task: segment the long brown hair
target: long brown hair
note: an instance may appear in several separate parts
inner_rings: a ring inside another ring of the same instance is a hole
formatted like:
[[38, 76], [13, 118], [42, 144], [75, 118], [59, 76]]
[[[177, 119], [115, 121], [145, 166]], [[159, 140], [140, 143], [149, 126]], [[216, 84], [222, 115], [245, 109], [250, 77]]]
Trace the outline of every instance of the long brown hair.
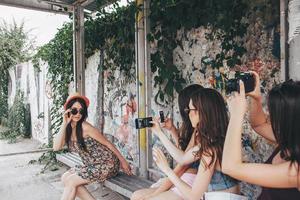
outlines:
[[[71, 100], [70, 101], [66, 106], [66, 110], [67, 109], [71, 108], [74, 103], [78, 102], [81, 106], [83, 110], [82, 116], [80, 120], [77, 122], [76, 129], [76, 135], [78, 144], [81, 149], [86, 150], [86, 146], [84, 141], [83, 134], [82, 124], [86, 119], [88, 117], [87, 106], [84, 100], [80, 98], [76, 98]], [[66, 142], [68, 149], [70, 146], [71, 141], [72, 129], [71, 122], [69, 122], [66, 127], [65, 144]]]
[[221, 164], [223, 148], [227, 129], [229, 120], [224, 99], [223, 98], [220, 93], [213, 89], [206, 88], [192, 94], [191, 98], [193, 105], [197, 110], [199, 115], [199, 122], [196, 128], [196, 138], [195, 142], [199, 145], [199, 151], [195, 152], [195, 156], [201, 160], [201, 158], [203, 155], [212, 157], [211, 163], [207, 163], [203, 160], [206, 169], [209, 167], [216, 161]]
[[272, 129], [280, 150], [281, 157], [286, 160], [291, 161], [291, 164], [298, 164], [298, 172], [300, 165], [300, 82], [298, 81], [289, 80], [281, 84], [274, 87], [269, 93], [268, 102], [268, 106], [269, 110]]
[[203, 89], [203, 87], [201, 85], [197, 84], [191, 84], [179, 92], [178, 100], [178, 104], [180, 113], [182, 120], [182, 124], [180, 128], [179, 129], [179, 139], [178, 144], [179, 142], [179, 147], [183, 150], [185, 150], [186, 149], [194, 131], [194, 128], [193, 128], [189, 118], [189, 116], [185, 111], [186, 108], [188, 108], [189, 103], [191, 96], [192, 93], [201, 89]]

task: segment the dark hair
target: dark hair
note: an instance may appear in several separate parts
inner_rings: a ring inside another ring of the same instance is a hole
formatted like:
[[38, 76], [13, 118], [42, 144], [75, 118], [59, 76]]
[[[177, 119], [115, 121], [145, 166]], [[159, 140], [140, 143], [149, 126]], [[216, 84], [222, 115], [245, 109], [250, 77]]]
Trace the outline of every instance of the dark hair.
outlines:
[[280, 156], [286, 160], [291, 161], [291, 165], [297, 163], [299, 170], [300, 162], [300, 81], [296, 81], [290, 80], [276, 86], [269, 92], [268, 103], [271, 124], [275, 138], [278, 144], [280, 151]]
[[221, 166], [222, 154], [226, 133], [229, 121], [227, 112], [225, 102], [221, 94], [215, 90], [210, 88], [206, 88], [198, 92], [193, 93], [191, 97], [192, 102], [194, 106], [197, 110], [199, 114], [199, 122], [196, 128], [196, 138], [195, 142], [199, 145], [199, 151], [195, 152], [195, 156], [200, 159], [204, 155], [212, 157], [211, 163], [204, 163], [206, 168], [211, 166], [217, 160]]
[[[76, 133], [77, 141], [79, 145], [79, 147], [85, 150], [86, 150], [86, 146], [84, 142], [83, 133], [82, 124], [88, 116], [87, 110], [87, 106], [84, 100], [80, 98], [75, 98], [71, 100], [70, 101], [67, 105], [66, 108], [67, 109], [71, 108], [74, 103], [78, 102], [81, 106], [83, 110], [82, 116], [80, 120], [77, 122], [76, 129]], [[65, 142], [67, 145], [69, 149], [70, 145], [70, 144], [72, 132], [71, 122], [67, 124], [66, 129]]]
[[178, 144], [179, 142], [179, 147], [183, 150], [185, 150], [186, 149], [189, 142], [194, 131], [194, 128], [193, 128], [189, 118], [189, 115], [183, 110], [188, 107], [191, 96], [192, 93], [201, 89], [203, 89], [203, 87], [201, 85], [197, 84], [193, 84], [186, 87], [182, 90], [179, 92], [178, 101], [179, 109], [182, 120], [182, 124], [179, 130], [179, 139]]

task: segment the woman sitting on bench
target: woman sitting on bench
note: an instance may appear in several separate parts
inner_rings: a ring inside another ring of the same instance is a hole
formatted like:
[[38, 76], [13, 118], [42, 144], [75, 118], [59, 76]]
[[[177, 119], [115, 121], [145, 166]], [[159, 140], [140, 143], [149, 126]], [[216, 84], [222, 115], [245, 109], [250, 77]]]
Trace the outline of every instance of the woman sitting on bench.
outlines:
[[174, 159], [181, 165], [191, 165], [191, 163], [196, 164], [198, 170], [196, 174], [184, 174], [180, 177], [171, 170], [163, 153], [158, 149], [153, 150], [154, 159], [157, 165], [168, 177], [171, 180], [175, 187], [168, 191], [149, 199], [157, 200], [168, 199], [178, 200], [187, 199], [193, 199], [198, 200], [204, 197], [207, 199], [205, 192], [217, 191], [218, 195], [222, 191], [222, 199], [247, 199], [239, 195], [237, 195], [239, 192], [237, 181], [221, 172], [221, 164], [223, 147], [228, 123], [228, 118], [225, 103], [223, 97], [215, 90], [206, 88], [193, 93], [190, 100], [188, 108], [186, 108], [186, 112], [188, 113], [191, 123], [195, 130], [194, 133], [195, 142], [193, 147], [186, 152], [182, 151], [170, 142], [170, 141], [162, 131], [157, 121], [154, 120], [152, 130], [159, 138]]
[[74, 200], [76, 196], [82, 199], [89, 200], [95, 200], [95, 199], [84, 186], [85, 185], [95, 181], [102, 182], [118, 173], [120, 165], [124, 172], [130, 175], [131, 171], [129, 164], [113, 144], [106, 139], [98, 130], [86, 121], [87, 115], [88, 117], [87, 109], [89, 105], [89, 99], [76, 93], [69, 97], [64, 105], [65, 111], [63, 117], [63, 122], [59, 133], [54, 140], [53, 149], [55, 151], [62, 149], [65, 143], [70, 151], [78, 153], [82, 160], [83, 164], [82, 166], [76, 166], [63, 174], [62, 179], [64, 186], [63, 194], [61, 200]]
[[[188, 115], [185, 111], [189, 104], [191, 94], [196, 91], [204, 88], [200, 85], [196, 84], [193, 84], [186, 87], [179, 92], [178, 99], [178, 103], [180, 115], [182, 120], [182, 124], [179, 130], [176, 129], [172, 121], [173, 120], [168, 117], [162, 125], [163, 127], [171, 132], [171, 135], [177, 146], [183, 150], [187, 150], [194, 145], [194, 140], [192, 137], [194, 130], [190, 121]], [[147, 188], [135, 191], [131, 197], [131, 200], [137, 200], [148, 199], [156, 196], [161, 193], [168, 191], [173, 185], [171, 181], [167, 178], [163, 178], [158, 182], [152, 185], [151, 188]], [[196, 174], [197, 172], [197, 167], [193, 166], [182, 166], [178, 165], [174, 168], [174, 172], [180, 177], [183, 173]]]

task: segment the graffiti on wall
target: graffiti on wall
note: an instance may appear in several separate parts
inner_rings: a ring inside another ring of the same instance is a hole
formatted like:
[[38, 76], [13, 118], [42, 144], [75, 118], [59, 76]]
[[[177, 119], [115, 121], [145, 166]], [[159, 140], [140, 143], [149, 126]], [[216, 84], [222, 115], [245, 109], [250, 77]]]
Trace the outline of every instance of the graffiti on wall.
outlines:
[[[136, 96], [131, 89], [136, 87], [129, 87], [129, 89], [124, 89], [124, 87], [110, 87], [114, 89], [112, 89], [105, 94], [105, 96], [104, 107], [105, 122], [106, 124], [104, 132], [109, 134], [113, 137], [113, 141], [122, 154], [127, 160], [132, 162], [138, 166], [139, 160], [139, 156], [138, 137], [137, 132], [135, 128], [134, 121], [137, 115], [137, 107]], [[120, 81], [119, 85], [125, 86], [125, 83], [121, 84], [122, 81]]]

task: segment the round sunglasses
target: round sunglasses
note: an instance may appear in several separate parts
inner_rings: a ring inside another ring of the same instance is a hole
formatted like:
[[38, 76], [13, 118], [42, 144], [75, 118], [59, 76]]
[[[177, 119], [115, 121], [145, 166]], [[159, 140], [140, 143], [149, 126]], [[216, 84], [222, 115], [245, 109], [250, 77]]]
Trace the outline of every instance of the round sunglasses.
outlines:
[[72, 115], [75, 115], [79, 113], [79, 114], [83, 115], [84, 111], [83, 109], [72, 108], [71, 111], [70, 111]]

